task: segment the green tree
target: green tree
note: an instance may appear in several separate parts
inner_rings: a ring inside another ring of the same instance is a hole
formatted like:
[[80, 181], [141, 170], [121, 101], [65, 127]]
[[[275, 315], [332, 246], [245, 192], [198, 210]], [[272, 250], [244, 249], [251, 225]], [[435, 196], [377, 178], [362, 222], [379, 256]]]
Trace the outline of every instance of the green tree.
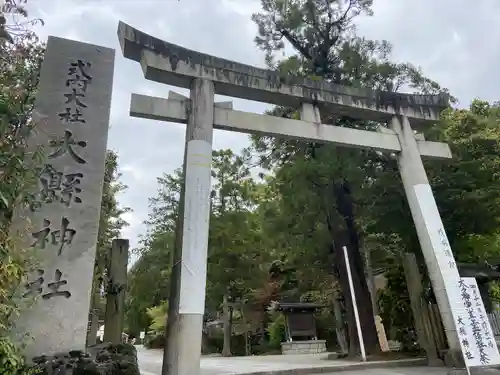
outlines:
[[[498, 204], [500, 184], [498, 180], [500, 160], [500, 133], [497, 126], [499, 113], [498, 104], [491, 105], [484, 101], [474, 100], [469, 109], [449, 109], [444, 112], [440, 122], [426, 133], [427, 139], [447, 142], [452, 150], [453, 160], [426, 162], [426, 168], [451, 246], [456, 257], [461, 262], [481, 262], [496, 256], [500, 250], [498, 246], [498, 238], [500, 211]], [[364, 203], [369, 204], [371, 220], [367, 220], [367, 230], [386, 238], [395, 233], [402, 242], [402, 247], [407, 251], [412, 251], [421, 257], [411, 218], [408, 211], [403, 190], [398, 181], [398, 173], [395, 161], [387, 158], [370, 188], [365, 191]]]
[[255, 213], [257, 185], [251, 176], [249, 167], [243, 155], [236, 155], [230, 150], [213, 151], [212, 175], [213, 181], [208, 256], [207, 310], [216, 311], [222, 303], [225, 328], [223, 355], [230, 356], [231, 310], [229, 302], [242, 301], [249, 292], [256, 279], [261, 273], [257, 259], [263, 260], [260, 224]]
[[[261, 225], [261, 216], [257, 211], [258, 201], [262, 195], [261, 188], [250, 175], [246, 154], [237, 155], [228, 149], [213, 152], [211, 208], [208, 251], [208, 275], [206, 297], [206, 311], [208, 315], [216, 315], [222, 308], [227, 314], [230, 301], [236, 300], [243, 301], [262, 285], [262, 277], [267, 275], [266, 261], [271, 255], [265, 248]], [[181, 169], [158, 179], [160, 186], [157, 196], [150, 200], [149, 232], [142, 242], [139, 259], [129, 272], [129, 287], [127, 301], [127, 325], [130, 333], [143, 329], [151, 324], [151, 318], [147, 312], [148, 308], [159, 305], [168, 298], [176, 222], [178, 214], [182, 175]], [[149, 287], [154, 283], [158, 286], [155, 288]]]
[[[128, 277], [125, 322], [128, 333], [137, 336], [141, 330], [147, 331], [151, 323], [151, 319], [147, 312], [149, 308], [160, 305], [164, 301], [168, 300], [169, 296], [171, 268], [175, 243], [175, 230], [179, 207], [179, 203], [182, 180], [182, 169], [177, 169], [174, 173], [158, 178], [159, 187], [157, 196], [150, 198], [150, 214], [147, 222], [148, 232], [141, 242], [141, 246], [138, 250], [139, 258], [129, 271]], [[151, 285], [156, 286], [151, 289]]]
[[18, 349], [8, 339], [7, 334], [19, 309], [14, 293], [20, 282], [33, 265], [29, 252], [25, 249], [17, 246], [17, 239], [9, 235], [11, 222], [14, 211], [17, 207], [36, 204], [36, 197], [32, 193], [36, 183], [42, 154], [38, 151], [27, 152], [25, 147], [27, 139], [35, 125], [32, 120], [32, 113], [44, 49], [44, 45], [38, 39], [35, 33], [28, 27], [38, 20], [30, 20], [24, 6], [9, 0], [0, 9], [0, 338], [0, 372], [7, 375], [25, 374], [24, 361]]
[[107, 264], [113, 240], [119, 237], [122, 229], [129, 224], [121, 217], [125, 213], [130, 212], [130, 208], [120, 208], [118, 202], [118, 195], [128, 187], [119, 182], [120, 175], [118, 172], [118, 156], [116, 152], [108, 150], [106, 154], [105, 166], [99, 226], [97, 242], [96, 257], [94, 269], [91, 308], [90, 316], [91, 326], [89, 331], [88, 344], [93, 344], [97, 333], [99, 318], [104, 316], [104, 301], [100, 294], [104, 287]]
[[250, 175], [250, 171], [241, 156], [236, 155], [230, 150], [222, 150], [213, 152], [212, 177], [213, 183], [209, 240], [208, 265], [208, 297], [209, 309], [217, 310], [223, 298], [231, 292], [242, 294], [246, 279], [250, 278], [252, 270], [244, 267], [251, 266], [258, 242], [257, 233], [252, 231], [257, 231], [253, 217], [255, 183]]
[[169, 296], [170, 280], [170, 270], [171, 260], [174, 244], [174, 232], [165, 232], [163, 233], [150, 233], [143, 242], [142, 246], [139, 250], [140, 257], [137, 261], [131, 268], [128, 274], [126, 301], [125, 324], [128, 334], [138, 336], [140, 331], [148, 331], [148, 328], [152, 322], [150, 316], [147, 312], [149, 308], [160, 305], [164, 301], [168, 300]]
[[[308, 233], [310, 243], [322, 248], [324, 261], [335, 262], [343, 296], [349, 296], [342, 250], [344, 244], [349, 250], [353, 276], [368, 352], [376, 352], [378, 345], [373, 318], [373, 311], [364, 269], [362, 232], [364, 225], [358, 218], [360, 208], [356, 203], [362, 193], [360, 189], [371, 183], [371, 171], [388, 156], [373, 152], [339, 148], [331, 145], [322, 145], [265, 137], [254, 137], [254, 148], [263, 155], [263, 162], [273, 168], [277, 178], [283, 179], [280, 185], [282, 199], [287, 201], [291, 208], [301, 213], [294, 221], [296, 232]], [[424, 77], [418, 69], [407, 63], [394, 63], [390, 62], [391, 45], [385, 41], [378, 42], [357, 37], [354, 32], [354, 18], [363, 12], [370, 14], [371, 1], [359, 1], [265, 0], [261, 2], [263, 11], [252, 16], [258, 27], [257, 45], [267, 52], [267, 63], [286, 74], [293, 74], [331, 81], [338, 84], [394, 91], [408, 87], [420, 92], [435, 93], [442, 91], [437, 83]], [[374, 130], [379, 124], [349, 118], [322, 111], [322, 122], [342, 126]], [[297, 55], [275, 64], [273, 58], [284, 46], [283, 40], [287, 40], [297, 51]], [[352, 355], [356, 338], [351, 301], [346, 297], [348, 313]], [[296, 109], [276, 108], [272, 114], [287, 117], [298, 116]]]
[[152, 307], [147, 310], [147, 313], [152, 322], [148, 329], [157, 334], [162, 334], [165, 330], [166, 323], [168, 311], [168, 304], [169, 303], [165, 302], [157, 306]]

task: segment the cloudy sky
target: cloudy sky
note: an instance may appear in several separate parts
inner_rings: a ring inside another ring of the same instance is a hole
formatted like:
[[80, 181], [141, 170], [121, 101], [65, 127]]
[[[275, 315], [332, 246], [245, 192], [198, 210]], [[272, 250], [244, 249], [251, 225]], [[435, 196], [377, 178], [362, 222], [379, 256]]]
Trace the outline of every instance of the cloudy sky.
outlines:
[[[122, 58], [116, 35], [117, 24], [120, 20], [157, 37], [192, 49], [256, 66], [263, 66], [263, 54], [257, 50], [253, 42], [256, 30], [249, 16], [260, 8], [260, 0], [29, 0], [31, 17], [43, 17], [46, 25], [38, 30], [42, 38], [52, 35], [110, 47], [117, 49], [111, 117], [111, 125], [108, 147], [118, 152], [122, 181], [129, 189], [119, 197], [121, 204], [134, 210], [124, 218], [131, 224], [123, 233], [123, 237], [131, 239], [131, 246], [137, 246], [139, 235], [147, 230], [143, 224], [148, 214], [148, 198], [154, 196], [158, 188], [156, 178], [164, 173], [169, 173], [182, 164], [184, 125], [130, 118], [128, 114], [130, 96], [132, 92], [164, 97], [174, 88], [146, 81], [138, 64]], [[358, 33], [372, 39], [386, 39], [394, 45], [395, 60], [405, 60], [421, 66], [425, 74], [450, 89], [451, 93], [459, 98], [462, 107], [476, 97], [491, 100], [500, 100], [500, 29], [497, 22], [500, 18], [500, 2], [496, 0], [477, 0], [473, 7], [467, 0], [374, 0], [374, 16], [358, 21]], [[230, 148], [237, 151], [249, 144], [245, 135], [216, 131], [214, 138], [214, 148]], [[235, 109], [260, 113], [266, 109], [265, 105], [234, 99]], [[186, 91], [174, 89], [186, 95]]]

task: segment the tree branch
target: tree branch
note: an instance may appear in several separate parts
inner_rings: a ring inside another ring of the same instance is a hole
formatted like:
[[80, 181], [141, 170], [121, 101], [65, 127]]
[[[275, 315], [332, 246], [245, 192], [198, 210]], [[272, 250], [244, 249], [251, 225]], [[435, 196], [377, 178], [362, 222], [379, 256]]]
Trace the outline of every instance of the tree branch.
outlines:
[[299, 53], [303, 55], [306, 59], [311, 60], [313, 59], [309, 52], [303, 45], [301, 45], [297, 38], [292, 35], [291, 34], [288, 30], [284, 29], [280, 29], [279, 31], [292, 45], [295, 49], [299, 51]]

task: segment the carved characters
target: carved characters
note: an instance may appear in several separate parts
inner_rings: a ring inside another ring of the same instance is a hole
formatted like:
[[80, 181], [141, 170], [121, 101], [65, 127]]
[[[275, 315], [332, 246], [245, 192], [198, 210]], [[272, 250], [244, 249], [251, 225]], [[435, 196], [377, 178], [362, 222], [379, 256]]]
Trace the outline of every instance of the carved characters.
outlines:
[[75, 229], [69, 227], [70, 222], [66, 217], [62, 217], [60, 229], [53, 230], [51, 227], [51, 222], [45, 218], [43, 221], [43, 228], [37, 232], [31, 233], [34, 240], [32, 247], [40, 248], [41, 249], [45, 249], [47, 244], [55, 245], [58, 246], [58, 250], [57, 255], [60, 256], [65, 245], [71, 245], [71, 244], [76, 233]]
[[58, 113], [58, 115], [61, 120], [62, 121], [66, 123], [84, 123], [86, 122], [80, 109], [76, 108], [73, 112], [71, 109], [67, 107], [63, 112]]
[[68, 77], [66, 81], [66, 85], [70, 90], [68, 93], [64, 94], [65, 100], [65, 106], [63, 112], [58, 113], [59, 118], [66, 123], [86, 123], [82, 110], [88, 107], [84, 101], [86, 92], [89, 84], [92, 82], [92, 76], [88, 73], [91, 67], [91, 63], [83, 60], [77, 60], [69, 64], [70, 66], [68, 70]]
[[62, 272], [58, 269], [55, 270], [54, 280], [45, 285], [45, 281], [44, 277], [45, 271], [40, 268], [37, 272], [37, 276], [35, 280], [26, 283], [25, 286], [26, 290], [22, 297], [34, 296], [41, 295], [43, 299], [48, 299], [59, 296], [65, 297], [66, 299], [71, 297], [71, 293], [67, 290], [60, 290], [61, 286], [67, 285], [67, 280], [62, 280]]
[[51, 164], [46, 164], [40, 175], [39, 179], [40, 185], [39, 198], [41, 202], [48, 204], [48, 203], [59, 202], [69, 207], [72, 202], [78, 203], [82, 203], [82, 199], [78, 195], [83, 190], [79, 187], [83, 177], [83, 173], [76, 173], [64, 174], [63, 172], [57, 171]]
[[451, 269], [456, 269], [456, 263], [453, 257], [452, 251], [447, 238], [445, 232], [443, 228], [440, 228], [438, 232], [440, 243], [442, 247], [444, 254], [447, 258], [447, 266]]
[[[90, 72], [92, 65], [89, 61], [79, 59], [70, 61], [65, 82], [67, 90], [63, 93], [64, 99], [63, 108], [57, 114], [61, 122], [69, 128], [62, 128], [64, 133], [49, 140], [48, 160], [53, 159], [52, 163], [46, 163], [39, 176], [38, 193], [38, 203], [31, 206], [32, 212], [46, 204], [58, 204], [67, 209], [72, 207], [72, 203], [83, 203], [81, 196], [82, 188], [83, 173], [78, 170], [71, 170], [76, 166], [87, 163], [81, 153], [88, 143], [84, 140], [74, 138], [72, 126], [86, 124], [85, 111], [89, 107], [85, 100], [87, 91], [92, 81], [92, 76]], [[32, 241], [31, 246], [36, 249], [56, 251], [56, 257], [62, 256], [64, 247], [71, 247], [77, 232], [71, 225], [67, 215], [62, 214], [58, 228], [51, 222], [59, 219], [44, 217], [41, 226], [38, 230], [31, 233]], [[56, 267], [52, 281], [45, 283], [44, 275], [47, 271], [41, 268], [33, 275], [33, 279], [27, 283], [24, 297], [39, 295], [44, 299], [60, 296], [67, 298], [71, 296], [70, 291], [59, 289], [68, 283], [62, 279], [63, 272]], [[69, 159], [60, 159], [68, 156]]]
[[85, 96], [83, 93], [77, 92], [77, 90], [73, 88], [71, 92], [64, 95], [66, 99], [65, 104], [69, 104], [74, 103], [76, 107], [80, 107], [87, 108], [87, 105], [79, 98], [84, 98]]
[[61, 156], [67, 154], [75, 161], [80, 164], [85, 164], [86, 162], [83, 158], [78, 155], [73, 148], [73, 146], [78, 146], [84, 148], [87, 146], [87, 142], [83, 141], [76, 141], [73, 137], [72, 131], [65, 130], [63, 139], [54, 139], [49, 142], [49, 146], [56, 150], [47, 156], [50, 160]]
[[69, 77], [66, 82], [66, 86], [68, 87], [81, 89], [84, 92], [86, 92], [88, 83], [89, 85], [92, 80], [92, 75], [91, 77], [87, 70], [92, 66], [90, 62], [84, 61], [79, 59], [71, 63], [67, 73]]

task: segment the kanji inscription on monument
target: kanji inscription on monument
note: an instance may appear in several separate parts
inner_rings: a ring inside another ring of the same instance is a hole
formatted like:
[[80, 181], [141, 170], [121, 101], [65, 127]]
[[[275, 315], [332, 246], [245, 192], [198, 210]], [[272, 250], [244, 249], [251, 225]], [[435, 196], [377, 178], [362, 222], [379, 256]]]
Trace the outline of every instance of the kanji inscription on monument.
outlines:
[[[38, 204], [17, 212], [13, 228], [21, 238], [23, 246], [31, 249], [39, 261], [36, 271], [29, 275], [21, 287], [20, 298], [34, 304], [22, 311], [14, 329], [15, 337], [28, 333], [34, 340], [28, 340], [25, 353], [28, 358], [39, 355], [85, 349], [85, 345], [102, 194], [113, 77], [115, 50], [55, 37], [49, 37], [42, 67], [39, 90], [34, 111], [35, 131], [29, 142], [28, 148], [43, 147], [44, 159], [36, 192]], [[32, 224], [29, 232], [23, 231], [28, 220]]]

